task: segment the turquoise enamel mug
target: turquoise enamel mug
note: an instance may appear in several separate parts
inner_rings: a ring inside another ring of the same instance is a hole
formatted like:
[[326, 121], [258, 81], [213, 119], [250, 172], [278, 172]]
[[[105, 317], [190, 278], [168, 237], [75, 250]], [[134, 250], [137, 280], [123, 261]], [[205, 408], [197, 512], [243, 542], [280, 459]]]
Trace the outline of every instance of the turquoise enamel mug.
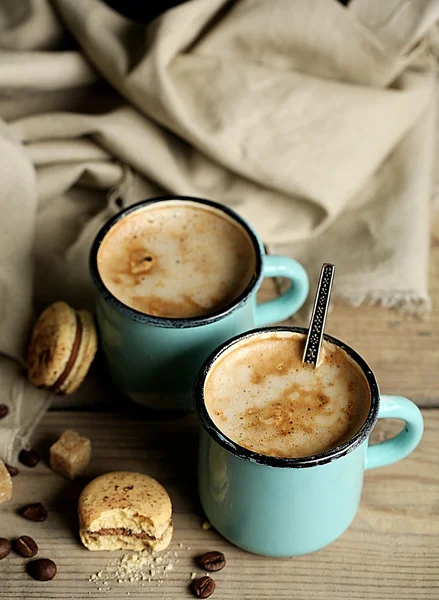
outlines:
[[[261, 241], [250, 225], [232, 210], [212, 201], [184, 196], [167, 196], [142, 201], [123, 210], [108, 221], [99, 232], [91, 248], [90, 261], [90, 271], [97, 293], [96, 313], [101, 345], [113, 380], [122, 393], [134, 401], [149, 408], [182, 411], [193, 409], [191, 391], [195, 377], [205, 359], [212, 351], [226, 340], [240, 333], [256, 327], [281, 321], [290, 317], [302, 306], [308, 295], [309, 285], [306, 271], [297, 261], [285, 256], [267, 256]], [[184, 318], [168, 318], [145, 313], [128, 306], [114, 296], [104, 283], [98, 268], [98, 255], [104, 239], [122, 220], [136, 212], [145, 210], [159, 203], [171, 207], [191, 206], [201, 210], [211, 211], [232, 222], [248, 240], [254, 254], [254, 268], [248, 284], [242, 292], [228, 304], [209, 314]], [[291, 286], [281, 297], [257, 305], [256, 295], [264, 277], [283, 277], [291, 280]]]
[[[378, 385], [374, 375], [363, 359], [351, 347], [327, 334], [325, 339], [345, 351], [364, 374], [370, 394], [370, 410], [362, 427], [348, 440], [327, 452], [303, 458], [285, 458], [260, 454], [241, 446], [223, 434], [211, 418], [206, 408], [205, 397], [205, 385], [211, 371], [222, 355], [235, 345], [254, 337], [266, 335], [272, 332], [292, 332], [306, 334], [305, 328], [270, 327], [252, 331], [236, 337], [222, 345], [207, 359], [196, 380], [194, 387], [194, 401], [200, 424], [199, 465], [199, 496], [207, 519], [220, 534], [235, 545], [249, 552], [274, 557], [298, 556], [316, 551], [336, 540], [350, 525], [359, 507], [364, 471], [392, 464], [404, 458], [415, 449], [423, 434], [423, 418], [417, 406], [408, 399], [397, 396], [380, 395]], [[405, 422], [405, 426], [397, 436], [375, 445], [368, 446], [369, 437], [377, 421], [382, 418], [396, 418]]]

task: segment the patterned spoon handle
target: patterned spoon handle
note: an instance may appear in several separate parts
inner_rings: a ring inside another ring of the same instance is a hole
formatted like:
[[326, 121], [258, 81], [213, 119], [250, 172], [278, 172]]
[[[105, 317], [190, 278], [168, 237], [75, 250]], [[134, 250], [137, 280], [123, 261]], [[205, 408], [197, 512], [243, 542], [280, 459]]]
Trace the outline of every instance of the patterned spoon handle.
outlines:
[[321, 347], [329, 304], [335, 269], [334, 265], [328, 263], [324, 263], [321, 271], [320, 278], [315, 299], [303, 356], [303, 364], [311, 364], [316, 368], [318, 364]]

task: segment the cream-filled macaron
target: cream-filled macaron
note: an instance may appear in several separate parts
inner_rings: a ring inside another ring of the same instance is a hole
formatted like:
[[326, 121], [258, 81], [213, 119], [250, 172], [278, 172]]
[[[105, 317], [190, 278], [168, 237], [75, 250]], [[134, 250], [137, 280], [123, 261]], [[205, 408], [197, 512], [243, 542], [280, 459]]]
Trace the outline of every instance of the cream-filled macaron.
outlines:
[[70, 394], [77, 389], [85, 377], [97, 351], [97, 335], [92, 315], [88, 311], [82, 310], [76, 311], [64, 302], [59, 301], [49, 306], [43, 311], [33, 329], [28, 351], [28, 376], [31, 383], [38, 388], [43, 388], [60, 395]]
[[81, 541], [90, 550], [133, 550], [138, 551], [149, 548], [157, 552], [166, 549], [171, 542], [173, 530], [171, 501], [167, 492], [155, 479], [140, 473], [124, 471], [120, 472], [111, 472], [96, 478], [85, 487], [80, 496], [78, 503], [79, 524]]

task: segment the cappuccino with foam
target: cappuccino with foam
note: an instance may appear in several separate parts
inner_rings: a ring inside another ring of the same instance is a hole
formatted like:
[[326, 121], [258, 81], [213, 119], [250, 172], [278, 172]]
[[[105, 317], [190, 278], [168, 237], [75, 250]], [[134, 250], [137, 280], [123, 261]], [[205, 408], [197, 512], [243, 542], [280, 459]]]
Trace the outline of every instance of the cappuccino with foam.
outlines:
[[242, 294], [255, 276], [257, 259], [253, 243], [245, 228], [226, 213], [211, 206], [190, 201], [167, 200], [148, 204], [125, 216], [113, 226], [102, 241], [97, 258], [99, 273], [104, 284], [113, 295], [126, 305], [143, 313], [160, 317], [179, 318], [195, 317], [208, 314], [226, 307]]
[[275, 332], [271, 331], [246, 338], [229, 347], [212, 365], [204, 386], [205, 404], [210, 417], [223, 434], [239, 445], [258, 453], [270, 456], [292, 458], [312, 456], [329, 450], [348, 440], [359, 431], [366, 420], [370, 410], [371, 401], [368, 383], [363, 373], [352, 358], [341, 348], [327, 341], [323, 342], [318, 369], [302, 364], [305, 336], [296, 332]]

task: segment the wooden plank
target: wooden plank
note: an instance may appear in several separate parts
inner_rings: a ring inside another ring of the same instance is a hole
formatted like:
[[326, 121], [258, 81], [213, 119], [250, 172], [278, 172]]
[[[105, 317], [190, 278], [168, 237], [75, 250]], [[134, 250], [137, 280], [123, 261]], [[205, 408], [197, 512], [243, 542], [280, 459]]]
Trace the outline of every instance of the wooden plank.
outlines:
[[[147, 598], [177, 600], [192, 597], [187, 589], [192, 572], [199, 571], [194, 562], [195, 556], [212, 549], [223, 550], [228, 560], [227, 568], [214, 576], [217, 582], [216, 600], [271, 600], [278, 598], [301, 600], [433, 600], [439, 597], [438, 559], [439, 511], [438, 495], [439, 475], [437, 460], [439, 453], [439, 410], [424, 410], [426, 425], [424, 438], [417, 450], [400, 464], [366, 473], [360, 511], [350, 529], [332, 545], [312, 555], [290, 559], [267, 559], [240, 551], [225, 541], [213, 530], [205, 531], [200, 527], [203, 519], [197, 500], [196, 479], [197, 424], [194, 416], [172, 421], [149, 422], [114, 414], [52, 412], [45, 417], [35, 435], [34, 444], [46, 458], [49, 446], [66, 427], [72, 428], [90, 437], [93, 444], [93, 459], [84, 479], [72, 483], [51, 472], [44, 461], [33, 470], [24, 468], [14, 480], [14, 496], [11, 502], [0, 505], [1, 536], [12, 537], [25, 534], [33, 536], [40, 546], [40, 556], [53, 558], [58, 566], [58, 575], [52, 582], [42, 583], [31, 580], [25, 573], [26, 560], [13, 554], [0, 563], [0, 596], [2, 600], [57, 600]], [[121, 469], [144, 471], [159, 479], [166, 486], [173, 500], [175, 515], [175, 536], [170, 549], [173, 568], [159, 585], [157, 579], [136, 583], [95, 583], [88, 581], [91, 575], [105, 568], [119, 553], [91, 553], [82, 547], [77, 536], [76, 501], [82, 487], [89, 478], [107, 471]], [[15, 513], [22, 504], [42, 501], [49, 508], [49, 519], [43, 523], [29, 523]], [[380, 421], [374, 437], [381, 440], [398, 430], [398, 423]]]

